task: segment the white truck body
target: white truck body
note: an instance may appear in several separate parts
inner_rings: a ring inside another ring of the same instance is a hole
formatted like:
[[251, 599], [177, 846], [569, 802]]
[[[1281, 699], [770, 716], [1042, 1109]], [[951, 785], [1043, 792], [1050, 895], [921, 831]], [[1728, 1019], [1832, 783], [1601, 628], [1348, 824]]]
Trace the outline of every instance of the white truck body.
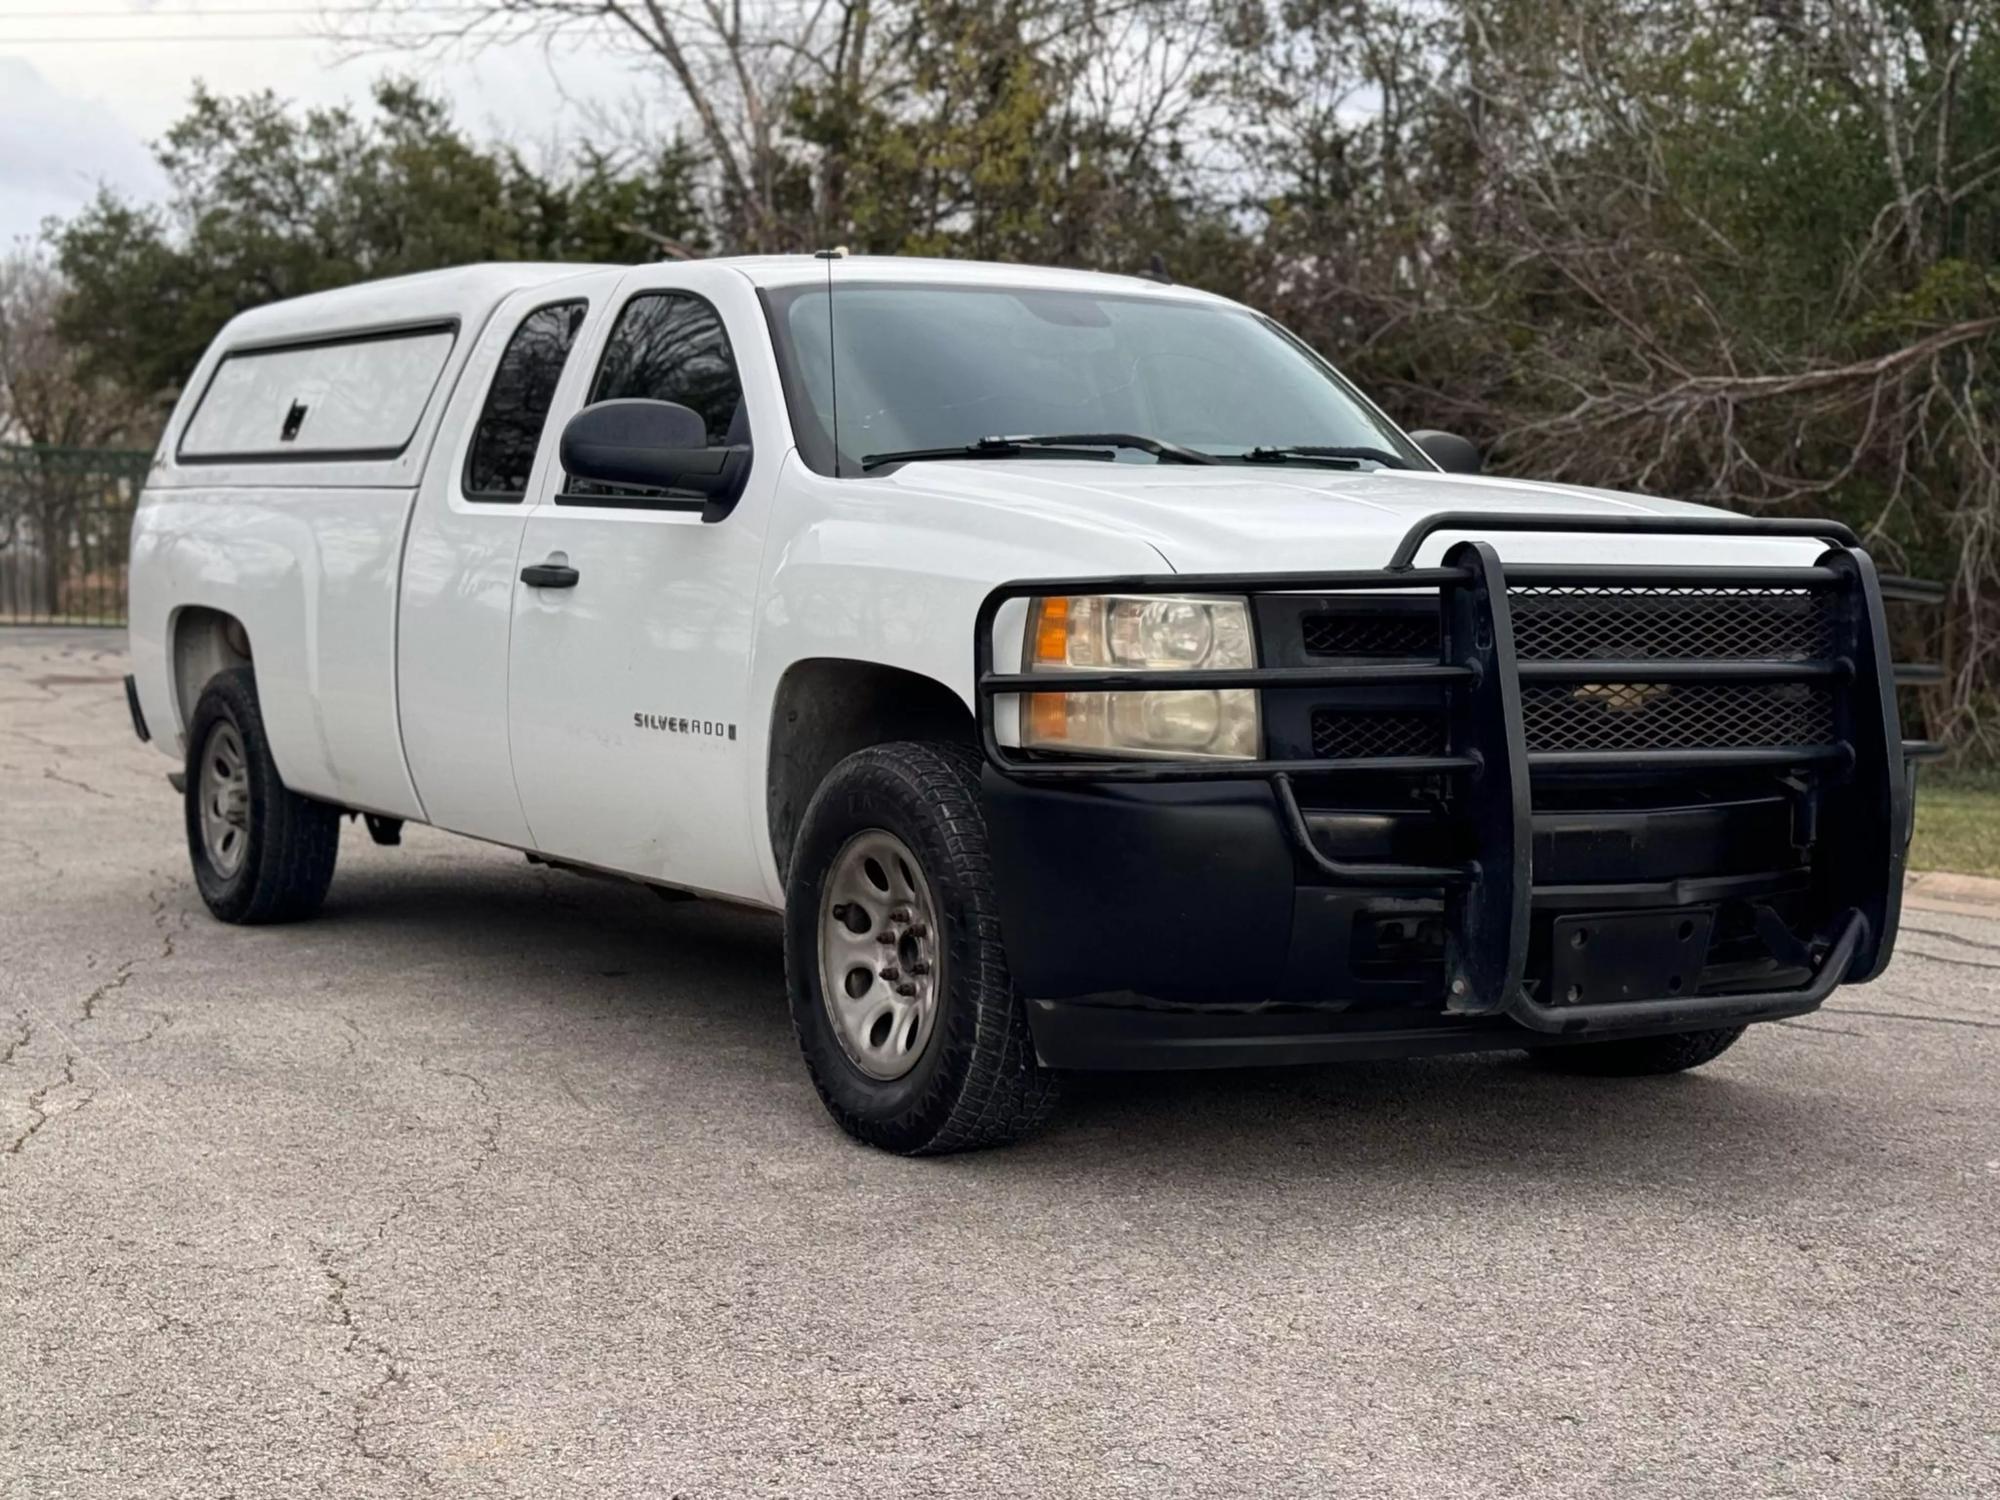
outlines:
[[[1443, 472], [1225, 471], [1053, 461], [910, 465], [880, 479], [827, 479], [799, 462], [757, 289], [826, 279], [826, 262], [799, 256], [602, 269], [533, 265], [479, 267], [373, 283], [253, 310], [230, 322], [193, 375], [161, 442], [132, 536], [131, 649], [140, 701], [162, 751], [184, 757], [183, 727], [202, 684], [178, 674], [173, 640], [184, 612], [206, 608], [240, 621], [252, 644], [274, 751], [288, 787], [315, 797], [659, 882], [776, 908], [785, 900], [765, 798], [773, 705], [781, 678], [801, 661], [832, 658], [892, 666], [935, 680], [972, 705], [972, 617], [988, 589], [1011, 578], [1380, 566], [1411, 522], [1430, 512], [1518, 506], [1539, 512], [1705, 514], [1684, 502]], [[637, 292], [691, 290], [716, 305], [735, 351], [756, 454], [748, 489], [725, 523], [705, 526], [695, 513], [559, 506], [555, 437], [583, 399], [614, 312]], [[408, 445], [392, 458], [192, 463], [177, 458], [180, 437], [222, 357], [235, 351], [428, 324], [455, 324], [457, 337]], [[526, 504], [501, 507], [467, 501], [458, 482], [492, 371], [522, 316], [539, 305], [573, 299], [590, 306], [549, 413]], [[1751, 564], [1811, 560], [1816, 544], [1790, 540], [1522, 535], [1501, 541], [1507, 558]], [[1115, 285], [1121, 295], [1221, 301], [1201, 292], [1128, 278], [994, 265], [896, 260], [881, 267], [900, 280], [1022, 287]], [[517, 581], [521, 564], [565, 552], [587, 580], [571, 597], [543, 595]], [[724, 727], [721, 733], [654, 729], [634, 714]], [[839, 263], [842, 276], [871, 274], [860, 259]]]

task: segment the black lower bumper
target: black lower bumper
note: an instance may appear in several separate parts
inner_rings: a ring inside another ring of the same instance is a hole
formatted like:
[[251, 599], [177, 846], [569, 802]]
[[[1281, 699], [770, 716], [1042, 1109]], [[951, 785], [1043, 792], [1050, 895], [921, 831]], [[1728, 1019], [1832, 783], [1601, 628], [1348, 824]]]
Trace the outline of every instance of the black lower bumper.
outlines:
[[[1228, 1066], [1508, 1048], [1774, 1019], [1814, 1009], [1847, 973], [1866, 931], [1858, 916], [1814, 931], [1812, 869], [1799, 846], [1798, 807], [1782, 793], [1551, 810], [1536, 813], [1525, 1000], [1549, 1012], [1549, 1025], [1511, 1013], [1466, 1016], [1449, 1008], [1444, 946], [1447, 894], [1327, 884], [1288, 836], [1278, 798], [1266, 783], [1188, 783], [1080, 788], [1027, 785], [988, 769], [985, 788], [1003, 931], [1043, 1062], [1076, 1069]], [[1438, 858], [1452, 821], [1433, 812], [1303, 809], [1315, 847], [1332, 860]], [[1569, 1020], [1571, 987], [1578, 1001], [1609, 995], [1617, 1013]], [[1577, 931], [1601, 945], [1586, 966]]]
[[[1036, 1000], [1027, 1009], [1039, 1059], [1045, 1066], [1076, 1070], [1156, 1070], [1250, 1067], [1412, 1057], [1570, 1045], [1600, 1040], [1672, 1033], [1691, 1029], [1684, 1020], [1618, 1027], [1596, 1025], [1561, 1035], [1542, 1035], [1498, 1017], [1438, 1019], [1423, 1025], [1392, 1025], [1377, 1017], [1346, 1017], [1284, 1007], [1235, 1012], [1161, 1010], [1110, 1004]], [[1776, 996], [1726, 1023], [1734, 1025], [1782, 1019], [1812, 1011], [1824, 996], [1808, 1000]]]

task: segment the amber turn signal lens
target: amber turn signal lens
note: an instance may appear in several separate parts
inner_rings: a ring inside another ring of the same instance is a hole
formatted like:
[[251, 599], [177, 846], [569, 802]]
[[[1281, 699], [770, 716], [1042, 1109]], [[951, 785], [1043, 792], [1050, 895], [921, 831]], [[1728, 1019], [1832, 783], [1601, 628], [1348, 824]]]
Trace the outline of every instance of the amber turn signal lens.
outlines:
[[1066, 596], [1043, 597], [1034, 601], [1035, 615], [1030, 632], [1033, 643], [1033, 663], [1061, 665], [1067, 663], [1070, 601]]
[[1030, 695], [1028, 702], [1028, 720], [1031, 742], [1060, 742], [1068, 738], [1068, 694], [1039, 693]]

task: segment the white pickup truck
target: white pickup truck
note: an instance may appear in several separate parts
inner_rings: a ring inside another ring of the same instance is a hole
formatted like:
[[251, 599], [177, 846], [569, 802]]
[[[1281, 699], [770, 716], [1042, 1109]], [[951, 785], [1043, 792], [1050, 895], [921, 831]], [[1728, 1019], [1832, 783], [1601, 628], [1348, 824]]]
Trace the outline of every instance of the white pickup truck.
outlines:
[[831, 1114], [856, 1137], [901, 1152], [940, 1152], [1009, 1140], [1045, 1116], [1062, 1069], [1206, 1066], [1509, 1047], [1595, 1074], [1676, 1071], [1714, 1058], [1751, 1022], [1803, 1013], [1890, 958], [1912, 796], [1884, 624], [1885, 585], [1843, 525], [1742, 517], [1674, 501], [1484, 477], [1461, 439], [1401, 431], [1310, 348], [1249, 308], [1145, 279], [1002, 266], [807, 255], [625, 268], [491, 265], [370, 284], [246, 312], [209, 349], [167, 426], [132, 533], [130, 697], [137, 731], [183, 762], [188, 843], [202, 898], [226, 922], [305, 918], [327, 896], [343, 814], [388, 843], [413, 819], [579, 868], [784, 911], [789, 1000], [808, 1068]]

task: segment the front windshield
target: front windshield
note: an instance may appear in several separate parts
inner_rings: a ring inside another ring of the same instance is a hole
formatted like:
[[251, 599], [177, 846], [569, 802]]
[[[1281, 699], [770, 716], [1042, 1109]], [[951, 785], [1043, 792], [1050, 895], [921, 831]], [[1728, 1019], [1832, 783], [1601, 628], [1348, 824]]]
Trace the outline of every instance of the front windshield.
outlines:
[[[1408, 466], [1430, 468], [1429, 461], [1308, 350], [1266, 320], [1240, 308], [1141, 294], [872, 283], [834, 285], [831, 304], [825, 287], [791, 287], [772, 296], [773, 327], [789, 377], [793, 421], [805, 458], [820, 472], [834, 472], [836, 401], [839, 474], [859, 474], [867, 457], [968, 445], [993, 436], [1076, 433], [1137, 434], [1233, 460], [1255, 449], [1354, 448], [1399, 455]], [[1151, 454], [1120, 448], [1120, 461], [1156, 463]]]

